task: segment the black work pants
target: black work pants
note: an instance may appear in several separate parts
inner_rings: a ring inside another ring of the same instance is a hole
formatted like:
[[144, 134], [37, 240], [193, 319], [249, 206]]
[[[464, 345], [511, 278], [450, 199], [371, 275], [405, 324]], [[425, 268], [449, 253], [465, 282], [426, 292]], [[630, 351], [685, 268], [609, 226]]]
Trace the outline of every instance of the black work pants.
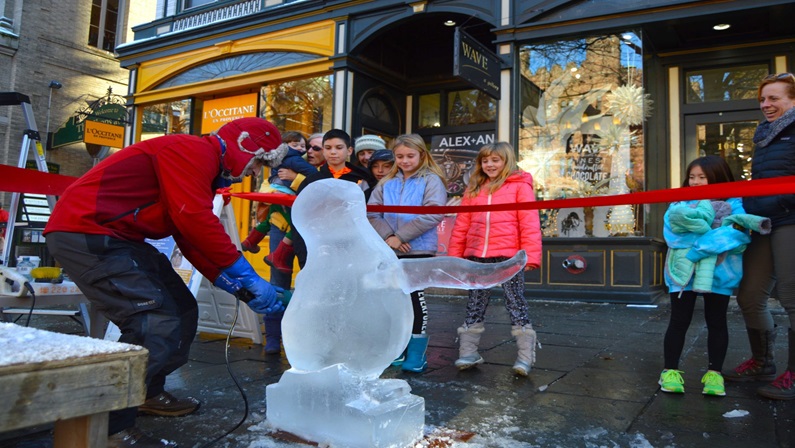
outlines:
[[[149, 351], [146, 375], [147, 399], [163, 392], [166, 376], [187, 362], [190, 346], [197, 331], [198, 309], [195, 299], [181, 277], [176, 273], [167, 257], [149, 244], [125, 241], [106, 236], [61, 232], [52, 232], [46, 238], [48, 248], [65, 272], [98, 311], [120, 328], [121, 334], [119, 341], [144, 347]], [[132, 408], [111, 412], [108, 433], [113, 434], [134, 425], [138, 408]]]

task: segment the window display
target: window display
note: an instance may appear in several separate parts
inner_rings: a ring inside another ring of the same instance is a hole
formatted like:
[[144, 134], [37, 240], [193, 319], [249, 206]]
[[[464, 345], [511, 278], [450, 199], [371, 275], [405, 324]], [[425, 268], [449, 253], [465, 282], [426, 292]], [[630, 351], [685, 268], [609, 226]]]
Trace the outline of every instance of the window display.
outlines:
[[145, 140], [169, 134], [189, 134], [191, 131], [191, 116], [192, 102], [189, 98], [184, 100], [174, 101], [154, 104], [143, 107], [142, 131], [141, 140]]
[[332, 128], [333, 89], [331, 76], [319, 76], [311, 78], [282, 82], [276, 82], [263, 87], [260, 94], [261, 100], [261, 108], [260, 115], [275, 124], [282, 132], [291, 131], [298, 131], [307, 136], [317, 132], [323, 132]]
[[[521, 99], [519, 141], [519, 166], [533, 175], [538, 200], [544, 200], [622, 194], [644, 190], [644, 121], [650, 116], [652, 102], [643, 87], [642, 42], [637, 33], [629, 32], [539, 44], [520, 46], [521, 82]], [[574, 209], [542, 210], [542, 227], [545, 236], [568, 237], [598, 237], [643, 235], [643, 207], [625, 205], [612, 207], [591, 207]]]

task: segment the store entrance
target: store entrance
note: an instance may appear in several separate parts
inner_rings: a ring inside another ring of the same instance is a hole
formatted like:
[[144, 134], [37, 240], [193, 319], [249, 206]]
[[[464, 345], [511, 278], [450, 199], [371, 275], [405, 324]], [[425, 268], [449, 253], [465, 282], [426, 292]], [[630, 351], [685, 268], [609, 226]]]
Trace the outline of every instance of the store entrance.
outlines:
[[748, 180], [751, 176], [750, 172], [753, 147], [753, 136], [761, 116], [759, 109], [740, 111], [685, 115], [685, 148], [684, 157], [681, 169], [683, 180], [685, 175], [684, 170], [688, 163], [699, 156], [716, 155], [723, 157], [729, 165], [736, 180]]

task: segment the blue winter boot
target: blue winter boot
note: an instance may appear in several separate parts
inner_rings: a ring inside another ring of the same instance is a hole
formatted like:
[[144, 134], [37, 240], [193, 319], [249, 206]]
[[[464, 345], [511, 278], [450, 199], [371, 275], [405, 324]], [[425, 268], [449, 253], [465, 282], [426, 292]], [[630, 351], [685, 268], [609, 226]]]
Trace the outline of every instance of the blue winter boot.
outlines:
[[283, 316], [283, 312], [274, 314], [264, 315], [263, 319], [265, 327], [265, 336], [266, 342], [264, 350], [266, 354], [279, 354], [281, 351], [281, 323]]
[[412, 372], [419, 373], [424, 372], [427, 366], [426, 352], [429, 340], [427, 335], [413, 333], [406, 350], [406, 358], [401, 367], [402, 370]]
[[396, 358], [392, 361], [391, 365], [394, 366], [399, 366], [403, 364], [403, 363], [406, 359], [406, 351], [404, 348], [404, 351]]

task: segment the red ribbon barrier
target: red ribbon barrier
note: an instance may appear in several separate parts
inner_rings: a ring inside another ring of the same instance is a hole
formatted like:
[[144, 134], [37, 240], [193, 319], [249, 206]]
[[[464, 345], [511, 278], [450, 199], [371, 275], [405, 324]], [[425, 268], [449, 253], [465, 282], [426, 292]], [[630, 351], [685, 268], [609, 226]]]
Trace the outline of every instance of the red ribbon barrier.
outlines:
[[[626, 205], [631, 204], [667, 203], [676, 201], [774, 195], [777, 194], [795, 194], [795, 175], [776, 178], [715, 184], [695, 187], [666, 189], [607, 196], [598, 196], [482, 206], [368, 206], [367, 211], [422, 214], [443, 214], [484, 211], [529, 210]], [[77, 177], [42, 172], [5, 165], [0, 165], [0, 191], [50, 195], [59, 196]], [[232, 197], [273, 204], [292, 206], [295, 196], [278, 193], [231, 193], [229, 189], [222, 189], [218, 191], [227, 200]]]
[[76, 177], [44, 172], [31, 169], [27, 169], [0, 164], [0, 191], [19, 193], [39, 194], [56, 196], [61, 195], [66, 188], [77, 179]]
[[[421, 214], [440, 214], [485, 211], [527, 210], [626, 205], [630, 204], [665, 203], [688, 200], [715, 199], [734, 197], [764, 196], [779, 194], [795, 194], [795, 176], [777, 177], [777, 178], [716, 184], [693, 187], [666, 189], [607, 196], [599, 196], [529, 202], [473, 206], [399, 206], [371, 205], [367, 206], [367, 211]], [[232, 196], [255, 201], [288, 206], [292, 206], [295, 196], [277, 193], [231, 193]]]

